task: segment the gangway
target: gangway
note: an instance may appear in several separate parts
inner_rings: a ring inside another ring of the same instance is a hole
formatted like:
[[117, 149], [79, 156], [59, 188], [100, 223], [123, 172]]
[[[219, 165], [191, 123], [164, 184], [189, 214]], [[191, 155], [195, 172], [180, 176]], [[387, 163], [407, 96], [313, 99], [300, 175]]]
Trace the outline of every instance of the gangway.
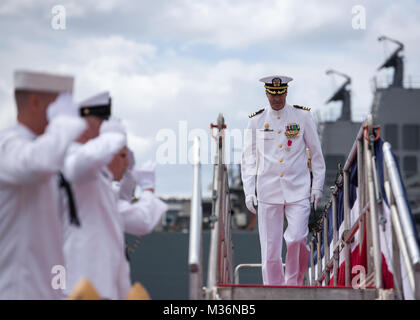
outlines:
[[[368, 116], [361, 127], [344, 165], [338, 165], [338, 173], [335, 185], [331, 187], [331, 196], [319, 218], [310, 231], [308, 242], [311, 252], [309, 266], [304, 286], [272, 286], [240, 284], [238, 271], [243, 267], [261, 267], [255, 262], [246, 265], [234, 267], [231, 231], [231, 214], [227, 170], [224, 161], [224, 131], [226, 127], [223, 116], [220, 113], [216, 125], [211, 125], [212, 135], [216, 141], [216, 160], [213, 177], [213, 206], [211, 219], [212, 223], [206, 287], [202, 283], [202, 221], [199, 148], [199, 139], [194, 140], [194, 186], [191, 210], [189, 267], [190, 271], [190, 299], [263, 300], [362, 300], [385, 299], [420, 299], [420, 255], [419, 240], [412, 215], [406, 199], [404, 185], [390, 144], [380, 138], [380, 128], [372, 123], [372, 115]], [[213, 129], [217, 129], [217, 134], [213, 134]]]

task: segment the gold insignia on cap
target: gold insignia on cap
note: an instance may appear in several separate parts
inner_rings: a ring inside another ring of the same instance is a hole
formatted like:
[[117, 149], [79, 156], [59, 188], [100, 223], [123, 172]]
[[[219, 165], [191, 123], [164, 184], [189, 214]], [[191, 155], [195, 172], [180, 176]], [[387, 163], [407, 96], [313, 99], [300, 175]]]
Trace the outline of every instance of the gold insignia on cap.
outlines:
[[287, 83], [283, 84], [282, 85], [282, 81], [280, 78], [276, 77], [271, 80], [271, 83], [266, 83], [264, 87], [266, 88], [266, 90], [269, 94], [276, 95], [282, 95], [286, 93], [287, 91], [288, 86]]
[[273, 86], [276, 87], [280, 87], [281, 85], [281, 79], [279, 78], [274, 78], [272, 81]]
[[83, 111], [84, 115], [88, 115], [90, 112], [90, 110], [88, 108], [84, 108]]

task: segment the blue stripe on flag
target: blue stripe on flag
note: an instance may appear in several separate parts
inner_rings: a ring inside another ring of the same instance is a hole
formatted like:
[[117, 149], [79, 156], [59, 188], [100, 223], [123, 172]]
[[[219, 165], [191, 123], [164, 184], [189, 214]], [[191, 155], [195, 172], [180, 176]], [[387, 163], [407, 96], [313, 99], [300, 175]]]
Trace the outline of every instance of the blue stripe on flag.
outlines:
[[[350, 189], [349, 202], [350, 208], [352, 208], [357, 198], [357, 189], [358, 184], [357, 169], [357, 162], [355, 158], [350, 168], [349, 181], [349, 191]], [[337, 195], [337, 231], [339, 231], [340, 227], [344, 220], [344, 198], [343, 187], [339, 187]], [[328, 221], [329, 225], [328, 234], [328, 241], [331, 245], [333, 238], [332, 205], [327, 212]], [[324, 247], [323, 240], [324, 232], [322, 229], [321, 236], [321, 258], [325, 257], [324, 256]], [[317, 240], [315, 237], [314, 265], [317, 263], [317, 253], [316, 248]]]

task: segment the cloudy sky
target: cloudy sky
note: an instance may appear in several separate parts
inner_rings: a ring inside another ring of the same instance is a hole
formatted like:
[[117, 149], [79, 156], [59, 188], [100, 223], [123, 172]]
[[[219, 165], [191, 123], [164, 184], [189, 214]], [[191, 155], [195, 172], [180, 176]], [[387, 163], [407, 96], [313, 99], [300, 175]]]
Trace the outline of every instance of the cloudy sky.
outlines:
[[[313, 0], [178, 0], [165, 1], [69, 0], [1, 0], [0, 6], [0, 130], [15, 122], [16, 113], [13, 98], [13, 71], [18, 68], [75, 75], [75, 99], [79, 101], [103, 90], [110, 90], [113, 98], [113, 112], [124, 121], [129, 133], [129, 143], [135, 152], [138, 163], [155, 157], [162, 142], [157, 137], [168, 129], [175, 134], [176, 164], [160, 164], [157, 168], [157, 188], [159, 194], [190, 195], [192, 182], [192, 168], [190, 164], [179, 164], [183, 148], [181, 126], [193, 137], [194, 129], [201, 129], [208, 133], [210, 122], [215, 122], [218, 114], [223, 112], [228, 128], [242, 130], [247, 124], [247, 115], [267, 105], [264, 90], [258, 79], [266, 75], [281, 74], [292, 76], [294, 80], [289, 86], [288, 103], [310, 106], [318, 118], [333, 120], [340, 113], [340, 104], [324, 104], [343, 80], [325, 75], [326, 70], [332, 68], [352, 76], [353, 120], [362, 120], [369, 111], [372, 99], [371, 79], [375, 76], [385, 78], [391, 74], [387, 71], [376, 72], [377, 68], [396, 45], [377, 41], [378, 36], [385, 35], [405, 43], [406, 74], [410, 74], [420, 83], [420, 44], [420, 1], [408, 0], [401, 2], [387, 0], [353, 1]], [[66, 18], [65, 29], [54, 30], [52, 23], [56, 14], [51, 10], [57, 5], [64, 6]], [[354, 23], [360, 12], [351, 12], [355, 5], [362, 5], [366, 14], [365, 29], [354, 29]], [[203, 167], [203, 190], [207, 195], [212, 173], [210, 164]], [[214, 143], [208, 136], [208, 144]]]

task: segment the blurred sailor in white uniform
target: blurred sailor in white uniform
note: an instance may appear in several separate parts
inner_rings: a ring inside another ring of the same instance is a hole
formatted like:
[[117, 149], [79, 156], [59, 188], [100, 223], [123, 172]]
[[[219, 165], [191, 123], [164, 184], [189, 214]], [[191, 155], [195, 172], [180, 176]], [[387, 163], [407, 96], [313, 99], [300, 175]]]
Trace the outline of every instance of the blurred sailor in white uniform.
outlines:
[[[128, 166], [126, 131], [119, 120], [112, 118], [108, 119], [111, 113], [111, 100], [107, 91], [81, 103], [80, 111], [83, 116], [87, 117], [90, 128], [69, 150], [66, 158], [64, 172], [66, 178], [72, 183], [75, 194], [81, 224], [81, 228], [77, 228], [66, 222], [65, 242], [64, 249], [67, 271], [68, 294], [83, 277], [88, 279], [94, 286], [102, 298], [109, 299], [123, 299], [127, 295], [130, 284], [129, 279], [121, 286], [121, 274], [127, 275], [127, 265], [125, 253], [124, 226], [126, 216], [133, 219], [132, 225], [136, 223], [136, 215], [131, 213], [136, 211], [128, 202], [124, 204], [119, 202], [119, 196], [112, 187], [112, 181], [121, 179]], [[118, 167], [123, 173], [113, 172], [107, 167], [109, 163], [111, 168]], [[145, 209], [142, 205], [138, 212]]]
[[[115, 181], [121, 181], [119, 188], [115, 189], [119, 195], [118, 208], [121, 223], [120, 224], [122, 234], [127, 233], [137, 236], [142, 236], [152, 232], [168, 208], [166, 204], [155, 195], [155, 162], [149, 160], [142, 164], [139, 168], [135, 168], [135, 163], [134, 156], [131, 150], [127, 148], [123, 148], [114, 158], [112, 162], [108, 164], [108, 168], [113, 175]], [[118, 289], [119, 287], [119, 298], [121, 299], [126, 297], [131, 286], [129, 258], [127, 249], [127, 259], [124, 259], [120, 271]], [[134, 192], [137, 185], [142, 189], [138, 199], [134, 197]], [[123, 160], [126, 156], [124, 155], [128, 155], [129, 163], [128, 168], [124, 167]]]
[[[17, 123], [0, 133], [0, 299], [58, 299], [64, 297], [61, 287], [52, 286], [54, 274], [53, 268], [64, 266], [62, 225], [59, 192], [60, 179], [58, 173], [64, 165], [65, 154], [69, 145], [86, 129], [86, 122], [75, 113], [72, 99], [73, 77], [26, 71], [16, 71], [14, 75], [15, 97], [17, 108]], [[75, 215], [69, 220], [78, 220]], [[62, 184], [68, 185], [61, 179]]]
[[[308, 221], [310, 213], [310, 202], [316, 207], [321, 198], [325, 175], [325, 164], [315, 124], [310, 113], [310, 108], [288, 104], [286, 100], [288, 84], [293, 78], [282, 76], [269, 76], [259, 80], [265, 84], [266, 93], [270, 106], [251, 114], [245, 135], [241, 171], [247, 208], [255, 215], [256, 211], [254, 206], [258, 206], [258, 222], [262, 261], [262, 273], [264, 285], [302, 285], [309, 259], [309, 249], [306, 243], [308, 231]], [[282, 253], [283, 225], [284, 217], [287, 217], [287, 228], [284, 234], [287, 248], [285, 272], [283, 268]], [[313, 176], [312, 189], [306, 147], [310, 152]]]

